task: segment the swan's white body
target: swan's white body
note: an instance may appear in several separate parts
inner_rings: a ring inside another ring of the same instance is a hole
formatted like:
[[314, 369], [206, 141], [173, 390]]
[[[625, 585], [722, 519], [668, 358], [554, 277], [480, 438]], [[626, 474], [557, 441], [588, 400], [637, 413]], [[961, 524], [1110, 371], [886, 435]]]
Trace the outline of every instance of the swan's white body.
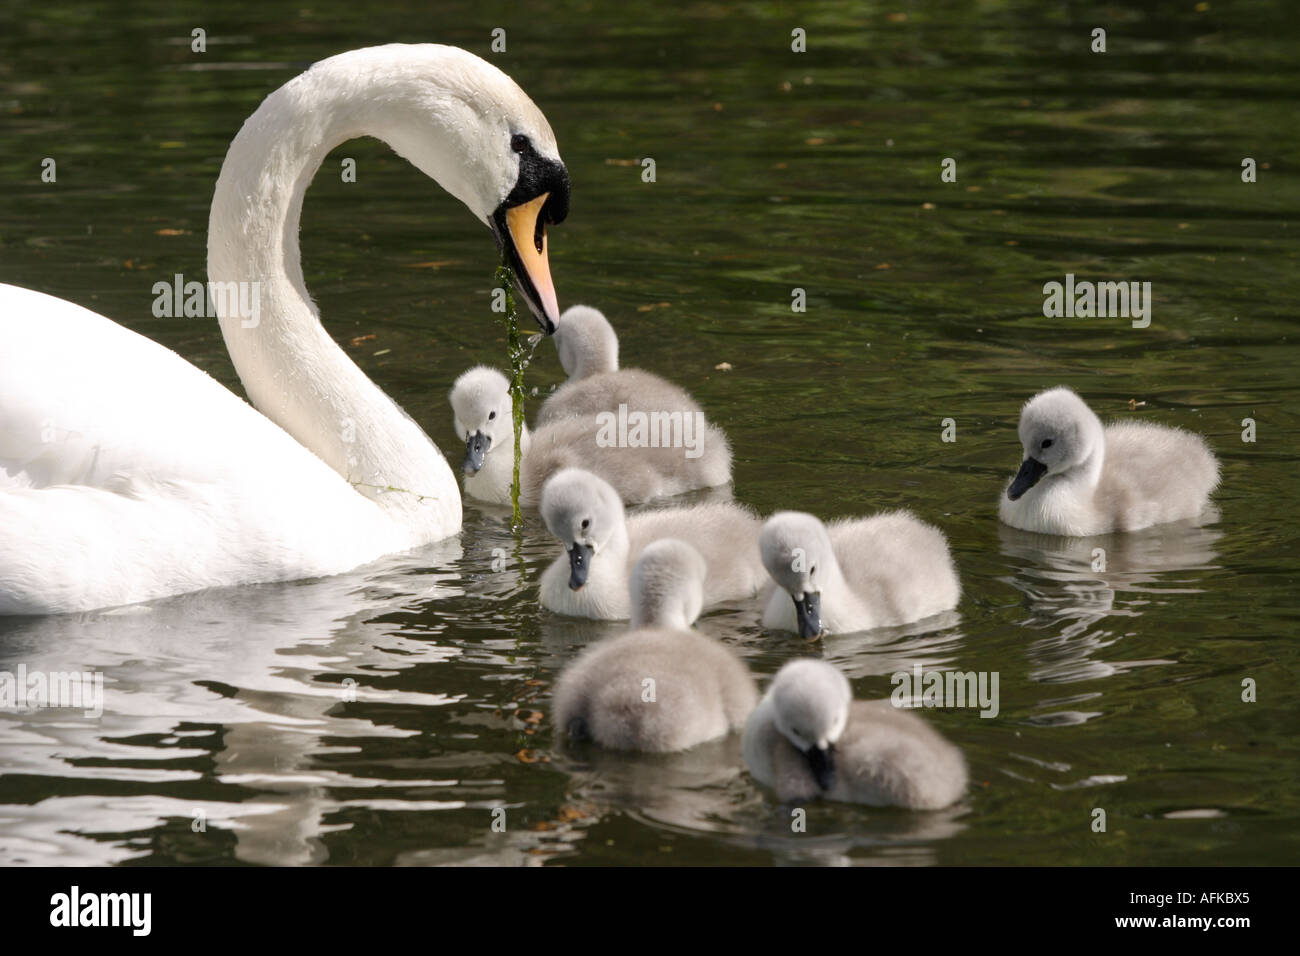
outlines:
[[[939, 810], [961, 799], [969, 776], [962, 752], [917, 715], [895, 708], [888, 700], [854, 701], [848, 680], [833, 666], [821, 660], [799, 658], [784, 665], [745, 724], [743, 746], [747, 768], [758, 781], [774, 789], [783, 802], [801, 802], [818, 798], [877, 806], [897, 806], [917, 810]], [[819, 779], [815, 759], [833, 768], [830, 780]]]
[[445, 459], [416, 423], [363, 374], [322, 328], [302, 278], [297, 233], [303, 196], [323, 158], [337, 144], [360, 135], [377, 135], [486, 220], [505, 203], [521, 159], [510, 152], [511, 132], [523, 129], [542, 152], [554, 155], [554, 137], [539, 111], [506, 75], [473, 55], [450, 47], [393, 45], [350, 52], [322, 61], [266, 98], [232, 143], [216, 187], [209, 224], [208, 277], [212, 283], [246, 283], [260, 292], [257, 319], [228, 309], [219, 318], [227, 347], [255, 409], [170, 350], [86, 309], [34, 291], [0, 285], [0, 614], [36, 614], [94, 609], [211, 587], [295, 579], [344, 572], [383, 555], [442, 539], [460, 531], [461, 507], [457, 482]]
[[560, 675], [554, 694], [555, 725], [574, 738], [588, 738], [609, 749], [661, 752], [677, 752], [741, 729], [758, 700], [757, 688], [745, 665], [724, 645], [690, 628], [702, 608], [706, 565], [698, 551], [679, 539], [660, 539], [645, 547], [632, 572], [630, 590], [634, 631], [590, 647]]
[[1020, 488], [1021, 474], [1000, 495], [999, 518], [1004, 524], [1024, 530], [1057, 535], [1082, 536], [1134, 531], [1164, 523], [1200, 517], [1221, 477], [1218, 461], [1202, 437], [1184, 430], [1145, 422], [1118, 422], [1105, 426], [1080, 397], [1069, 389], [1058, 387], [1035, 395], [1023, 408], [1018, 429], [1026, 458], [1021, 470], [1028, 483]]

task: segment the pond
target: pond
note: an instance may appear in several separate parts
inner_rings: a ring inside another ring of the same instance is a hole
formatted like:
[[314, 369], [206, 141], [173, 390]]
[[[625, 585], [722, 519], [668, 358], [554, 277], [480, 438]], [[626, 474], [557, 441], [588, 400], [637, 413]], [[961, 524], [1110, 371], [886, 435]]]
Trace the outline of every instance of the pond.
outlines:
[[[212, 12], [149, 1], [104, 16], [96, 3], [60, 3], [0, 14], [1, 280], [74, 300], [166, 345], [242, 394], [215, 320], [152, 317], [153, 282], [204, 271], [208, 204], [227, 144], [262, 98], [320, 57], [389, 41], [453, 43], [491, 59], [513, 76], [549, 117], [574, 183], [571, 213], [549, 240], [559, 303], [598, 305], [620, 332], [623, 363], [662, 373], [690, 389], [732, 439], [736, 499], [762, 512], [791, 507], [832, 518], [906, 506], [947, 533], [965, 589], [957, 612], [916, 626], [806, 641], [763, 631], [753, 603], [707, 611], [698, 627], [736, 649], [762, 681], [794, 655], [822, 655], [850, 675], [857, 698], [889, 696], [892, 673], [922, 668], [999, 673], [999, 714], [948, 708], [923, 715], [967, 754], [972, 786], [959, 806], [934, 814], [815, 804], [796, 833], [788, 810], [744, 772], [735, 738], [670, 757], [631, 757], [568, 747], [548, 721], [554, 677], [583, 647], [627, 627], [559, 618], [538, 606], [537, 578], [558, 549], [534, 512], [515, 535], [504, 510], [467, 503], [460, 537], [335, 578], [198, 593], [117, 611], [0, 621], [0, 669], [102, 671], [105, 713], [0, 713], [0, 862], [8, 864], [1284, 864], [1297, 860], [1299, 672], [1296, 587], [1297, 325], [1300, 190], [1295, 180], [1300, 23], [1281, 4], [1109, 4], [1097, 23], [1072, 6], [1024, 2], [619, 4], [616, 17], [590, 3], [555, 0], [540, 17], [509, 3], [392, 4], [383, 12], [331, 0], [288, 8], [236, 0]], [[331, 153], [307, 197], [302, 226], [305, 277], [334, 340], [459, 463], [446, 391], [466, 367], [506, 362], [504, 330], [489, 306], [496, 256], [491, 237], [460, 204], [377, 141], [352, 141]], [[1076, 388], [1102, 417], [1177, 425], [1205, 435], [1224, 466], [1211, 520], [1094, 540], [1038, 537], [998, 525], [997, 497], [1019, 463], [1017, 412], [1030, 395], [1058, 383]], [[1151, 322], [1044, 315], [1044, 284], [1078, 280], [1151, 282]], [[564, 377], [550, 342], [540, 344], [525, 380], [542, 395]], [[57, 158], [57, 183], [41, 182], [42, 158]], [[1095, 27], [1107, 30], [1107, 52], [1091, 52]], [[191, 51], [192, 29], [206, 30], [207, 52]], [[344, 157], [356, 160], [355, 183], [337, 174]], [[506, 52], [491, 52], [493, 28], [506, 30]], [[806, 30], [806, 53], [791, 51], [793, 29]]]

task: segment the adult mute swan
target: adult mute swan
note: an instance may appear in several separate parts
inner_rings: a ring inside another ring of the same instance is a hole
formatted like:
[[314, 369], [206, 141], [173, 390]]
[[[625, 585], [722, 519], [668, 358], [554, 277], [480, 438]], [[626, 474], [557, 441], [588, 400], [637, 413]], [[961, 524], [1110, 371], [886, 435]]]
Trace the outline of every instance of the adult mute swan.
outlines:
[[1001, 522], [1023, 530], [1059, 535], [1080, 536], [1132, 531], [1159, 524], [1200, 516], [1220, 478], [1219, 463], [1201, 436], [1179, 429], [1143, 422], [1118, 422], [1105, 426], [1080, 397], [1068, 388], [1056, 387], [1035, 395], [1022, 409], [1018, 428], [1025, 458], [998, 505]]
[[[225, 343], [254, 408], [168, 349], [76, 304], [10, 285], [0, 290], [0, 614], [42, 614], [123, 605], [210, 587], [290, 580], [344, 572], [379, 557], [454, 535], [461, 527], [461, 499], [453, 471], [427, 435], [350, 360], [323, 329], [304, 283], [297, 236], [304, 193], [329, 150], [363, 134], [378, 137], [445, 188], [488, 225], [514, 266], [520, 291], [545, 333], [560, 317], [548, 267], [546, 227], [566, 216], [570, 183], [545, 116], [507, 75], [472, 54], [448, 46], [394, 44], [348, 52], [319, 62], [269, 96], [243, 126], [226, 155], [213, 198], [209, 223], [208, 278]], [[252, 290], [258, 309], [231, 308]]]

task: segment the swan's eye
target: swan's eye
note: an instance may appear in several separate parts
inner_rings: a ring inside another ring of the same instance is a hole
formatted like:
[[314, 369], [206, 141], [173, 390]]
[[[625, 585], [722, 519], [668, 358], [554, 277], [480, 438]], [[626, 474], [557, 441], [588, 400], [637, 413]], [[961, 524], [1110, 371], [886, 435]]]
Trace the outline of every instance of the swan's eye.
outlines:
[[588, 529], [590, 524], [590, 519], [584, 519], [581, 523], [581, 527], [584, 531]]
[[1041, 444], [1041, 448], [1046, 449], [1053, 445], [1053, 439], [1044, 439]]
[[491, 421], [496, 418], [496, 411], [491, 411], [488, 416], [488, 420]]
[[816, 573], [816, 567], [814, 563], [809, 569], [809, 575], [810, 577]]
[[529, 145], [529, 141], [528, 137], [522, 134], [514, 134], [511, 139], [511, 147], [514, 152], [522, 154], [526, 151]]

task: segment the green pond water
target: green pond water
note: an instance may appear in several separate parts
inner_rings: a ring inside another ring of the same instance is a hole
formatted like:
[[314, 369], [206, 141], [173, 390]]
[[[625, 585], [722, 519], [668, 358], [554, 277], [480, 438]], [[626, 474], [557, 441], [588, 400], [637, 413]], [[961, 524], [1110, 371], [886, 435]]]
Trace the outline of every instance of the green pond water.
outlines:
[[[239, 391], [215, 320], [152, 318], [152, 283], [179, 273], [203, 279], [208, 201], [228, 142], [263, 97], [315, 60], [351, 48], [397, 40], [450, 42], [495, 60], [548, 114], [574, 182], [570, 218], [550, 235], [559, 302], [599, 305], [619, 330], [624, 362], [665, 374], [692, 390], [734, 443], [736, 498], [762, 512], [792, 507], [832, 517], [906, 506], [948, 533], [965, 589], [956, 613], [912, 627], [806, 642], [762, 631], [752, 604], [707, 611], [698, 627], [738, 650], [761, 680], [794, 655], [824, 655], [851, 676], [857, 697], [887, 697], [892, 673], [913, 668], [999, 672], [999, 716], [958, 708], [924, 714], [968, 755], [973, 785], [959, 807], [935, 814], [810, 805], [806, 832], [744, 772], [734, 738], [673, 757], [629, 757], [568, 748], [552, 731], [549, 693], [558, 670], [585, 646], [626, 626], [565, 620], [538, 607], [537, 578], [558, 549], [532, 512], [516, 537], [506, 510], [468, 504], [459, 538], [337, 578], [200, 593], [126, 611], [0, 622], [0, 669], [101, 670], [107, 703], [98, 721], [65, 711], [0, 714], [0, 863], [659, 864], [1294, 864], [1300, 786], [1296, 572], [1297, 304], [1300, 23], [1284, 3], [726, 3], [462, 3], [366, 5], [307, 0], [299, 4], [7, 4], [0, 20], [0, 279], [74, 300], [159, 341]], [[302, 226], [305, 275], [330, 332], [459, 464], [446, 390], [472, 363], [506, 364], [504, 330], [489, 306], [497, 255], [488, 231], [438, 187], [376, 141], [354, 141], [332, 152], [307, 197]], [[1097, 540], [1043, 538], [999, 526], [996, 497], [1018, 464], [1017, 410], [1036, 390], [1072, 385], [1104, 416], [1179, 425], [1206, 435], [1224, 465], [1216, 520]], [[1044, 318], [1043, 283], [1077, 278], [1152, 282], [1152, 324], [1139, 330], [1124, 318]], [[563, 377], [552, 345], [542, 342], [526, 377], [542, 394]], [[492, 28], [507, 30], [507, 53], [489, 52]], [[57, 159], [57, 183], [40, 182], [42, 158]], [[207, 53], [190, 52], [192, 28], [207, 30]], [[1088, 50], [1096, 26], [1107, 29], [1107, 53]], [[790, 51], [792, 28], [807, 30], [807, 53]], [[357, 160], [357, 182], [341, 182], [342, 158]], [[957, 182], [940, 181], [942, 159], [956, 159]], [[1257, 183], [1242, 183], [1245, 157], [1257, 161]], [[1107, 570], [1092, 571], [1094, 547], [1107, 549]], [[642, 182], [643, 157], [655, 159], [656, 182]]]

